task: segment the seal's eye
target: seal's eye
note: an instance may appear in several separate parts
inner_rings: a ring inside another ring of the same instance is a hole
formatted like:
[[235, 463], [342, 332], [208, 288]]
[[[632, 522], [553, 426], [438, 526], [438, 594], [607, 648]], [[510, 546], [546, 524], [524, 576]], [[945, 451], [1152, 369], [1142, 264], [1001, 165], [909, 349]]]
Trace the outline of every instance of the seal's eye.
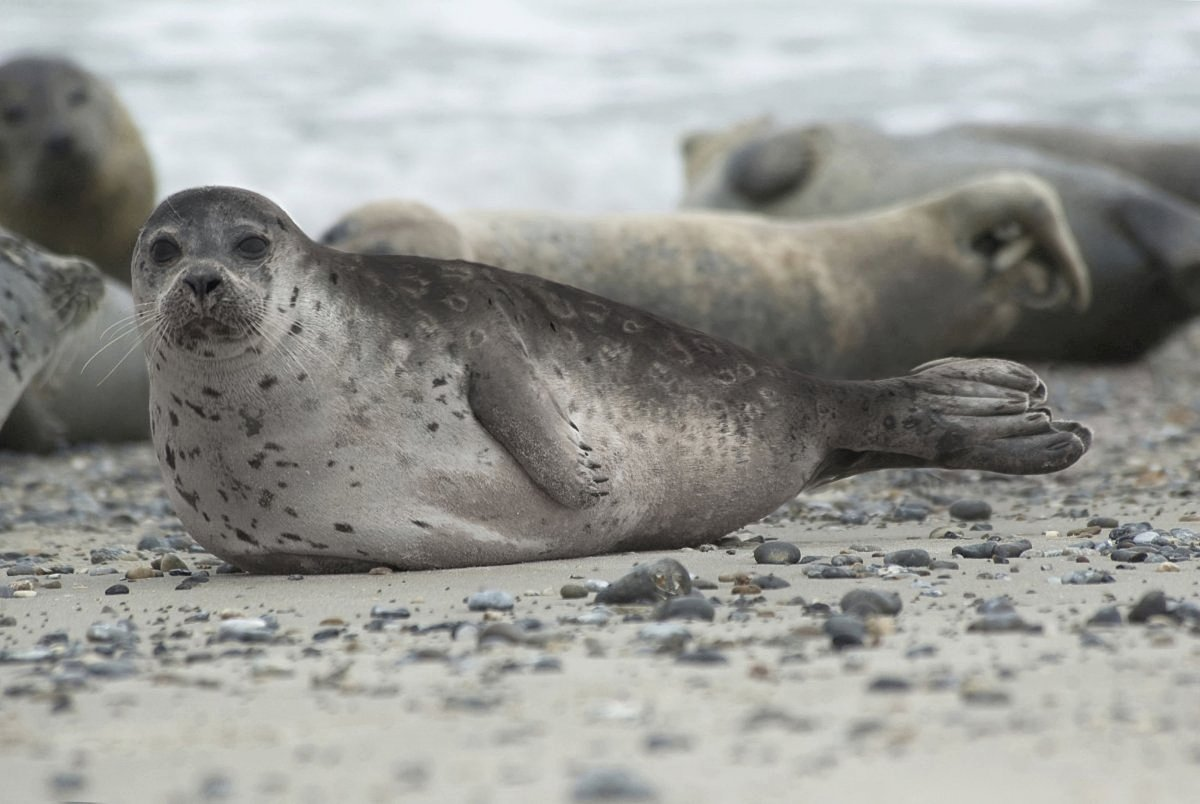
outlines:
[[17, 125], [21, 123], [25, 120], [27, 113], [25, 106], [15, 105], [11, 105], [4, 108], [1, 114], [5, 123], [9, 125]]
[[171, 239], [164, 237], [160, 237], [153, 242], [150, 247], [150, 257], [156, 264], [163, 265], [169, 263], [179, 256], [181, 251], [178, 245]]
[[257, 259], [263, 257], [266, 253], [268, 249], [268, 242], [263, 238], [256, 235], [250, 235], [240, 240], [237, 244], [235, 249], [240, 256], [247, 259]]

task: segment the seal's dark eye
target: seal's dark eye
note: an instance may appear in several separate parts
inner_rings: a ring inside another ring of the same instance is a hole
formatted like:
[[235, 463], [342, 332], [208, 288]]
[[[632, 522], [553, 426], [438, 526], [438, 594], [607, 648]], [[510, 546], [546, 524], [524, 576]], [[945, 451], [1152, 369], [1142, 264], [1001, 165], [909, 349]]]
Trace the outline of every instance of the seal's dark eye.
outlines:
[[77, 88], [70, 93], [67, 98], [68, 104], [73, 107], [81, 105], [88, 100], [88, 94], [86, 89], [82, 88]]
[[150, 247], [150, 257], [157, 264], [164, 265], [172, 261], [181, 254], [179, 246], [172, 240], [168, 238], [163, 237], [155, 240]]
[[17, 125], [24, 121], [28, 112], [24, 106], [12, 105], [4, 108], [1, 114], [5, 123], [9, 125]]
[[249, 259], [255, 259], [260, 258], [266, 254], [268, 247], [268, 243], [264, 238], [254, 235], [250, 235], [240, 240], [237, 244], [235, 248], [238, 254], [244, 258]]

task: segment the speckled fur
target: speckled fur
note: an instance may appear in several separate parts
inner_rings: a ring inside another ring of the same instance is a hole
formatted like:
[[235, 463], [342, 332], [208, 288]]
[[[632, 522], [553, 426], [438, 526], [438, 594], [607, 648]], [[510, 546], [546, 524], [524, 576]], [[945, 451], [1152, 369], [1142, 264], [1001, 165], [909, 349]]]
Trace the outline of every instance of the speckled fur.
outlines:
[[[784, 370], [728, 343], [570, 287], [484, 265], [424, 259], [349, 255], [314, 244], [272, 202], [241, 189], [203, 188], [175, 194], [158, 207], [141, 234], [134, 262], [134, 295], [158, 311], [146, 321], [153, 438], [171, 499], [190, 534], [215, 552], [248, 569], [263, 571], [348, 571], [382, 564], [402, 568], [448, 567], [701, 544], [771, 511], [807, 485], [883, 465], [939, 465], [1041, 473], [1069, 465], [1085, 451], [1089, 436], [1078, 424], [1050, 422], [1038, 377], [1022, 366], [998, 361], [949, 361], [888, 382], [825, 382]], [[250, 259], [239, 249], [256, 238], [270, 243], [264, 254]]]

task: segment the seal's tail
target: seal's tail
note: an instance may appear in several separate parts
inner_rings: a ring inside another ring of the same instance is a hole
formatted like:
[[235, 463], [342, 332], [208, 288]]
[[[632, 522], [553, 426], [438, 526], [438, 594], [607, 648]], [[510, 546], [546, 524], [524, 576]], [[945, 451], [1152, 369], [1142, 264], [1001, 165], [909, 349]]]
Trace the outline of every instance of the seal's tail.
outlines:
[[1054, 421], [1046, 404], [1046, 387], [1036, 373], [1022, 364], [1004, 360], [948, 358], [920, 365], [904, 377], [861, 383], [845, 383], [844, 390], [861, 400], [853, 409], [861, 412], [840, 435], [840, 442], [813, 479], [817, 484], [870, 470], [897, 467], [928, 467], [983, 470], [1012, 474], [1038, 474], [1062, 470], [1077, 461], [1090, 447], [1091, 431], [1076, 422]]

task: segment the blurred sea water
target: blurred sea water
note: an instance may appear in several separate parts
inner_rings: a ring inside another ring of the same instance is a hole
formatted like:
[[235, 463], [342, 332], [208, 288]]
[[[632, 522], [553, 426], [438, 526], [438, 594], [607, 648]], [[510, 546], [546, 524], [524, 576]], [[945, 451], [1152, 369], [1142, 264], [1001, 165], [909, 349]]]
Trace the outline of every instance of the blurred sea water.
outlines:
[[671, 209], [681, 193], [678, 136], [688, 129], [721, 126], [766, 112], [788, 121], [846, 116], [874, 120], [896, 130], [918, 130], [961, 119], [1063, 121], [1192, 138], [1200, 129], [1200, 3], [1183, 0], [577, 0], [178, 0], [0, 0], [0, 58], [34, 50], [68, 54], [113, 81], [143, 128], [159, 171], [161, 195], [196, 184], [237, 184], [271, 195], [314, 235], [351, 206], [375, 198], [405, 196], [443, 207], [524, 207], [582, 211]]

